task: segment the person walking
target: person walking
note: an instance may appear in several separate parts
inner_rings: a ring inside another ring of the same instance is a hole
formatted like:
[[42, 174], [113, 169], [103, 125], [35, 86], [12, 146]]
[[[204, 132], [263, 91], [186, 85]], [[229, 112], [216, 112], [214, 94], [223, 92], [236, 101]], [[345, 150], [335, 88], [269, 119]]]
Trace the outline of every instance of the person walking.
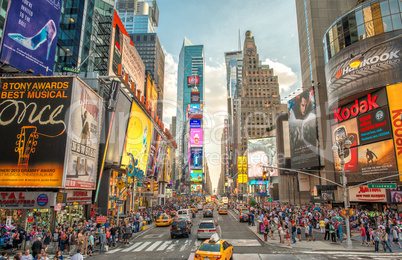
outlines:
[[370, 246], [369, 245], [367, 241], [366, 230], [364, 226], [363, 225], [362, 223], [360, 231], [360, 235], [362, 240], [361, 246], [365, 246], [363, 245], [366, 244], [366, 246]]
[[313, 239], [311, 240], [315, 241], [315, 238], [313, 232], [313, 225], [310, 221], [308, 228], [309, 226], [309, 236], [310, 240]]
[[336, 242], [335, 229], [333, 222], [331, 222], [329, 228], [329, 234], [330, 232], [332, 242]]
[[373, 229], [373, 239], [375, 248], [375, 252], [378, 253], [379, 251], [379, 244], [381, 239], [380, 237], [380, 233], [378, 229], [374, 231]]
[[105, 251], [106, 239], [107, 241], [106, 237], [106, 233], [105, 233], [103, 228], [102, 227], [100, 234], [100, 253], [104, 253]]
[[60, 242], [60, 233], [58, 229], [55, 229], [55, 232], [53, 233], [52, 240], [52, 249], [53, 253], [54, 253], [59, 250], [60, 246], [59, 244]]
[[328, 221], [325, 225], [325, 233], [324, 240], [330, 240], [330, 224]]
[[302, 232], [300, 224], [297, 224], [297, 226], [296, 230], [298, 237], [300, 243], [302, 240]]
[[77, 249], [77, 253], [72, 256], [71, 260], [83, 260], [83, 255], [81, 253], [81, 249]]
[[292, 232], [292, 241], [294, 245], [296, 242], [296, 235], [297, 229], [295, 223], [292, 223], [292, 230], [291, 228]]
[[308, 243], [310, 241], [309, 232], [309, 227], [307, 223], [305, 222], [304, 226], [305, 232], [305, 237]]
[[265, 218], [263, 222], [264, 228], [264, 241], [267, 242], [269, 229], [269, 223], [267, 219]]
[[92, 254], [94, 250], [95, 242], [95, 237], [94, 239], [95, 233], [93, 230], [89, 236], [89, 244], [88, 253], [91, 257], [92, 255]]
[[251, 220], [251, 225], [254, 226], [255, 226], [254, 217], [255, 217], [253, 212], [252, 211], [250, 216]]
[[400, 249], [402, 248], [400, 243], [399, 240], [398, 228], [395, 225], [394, 227], [393, 225], [392, 230], [393, 239], [391, 247], [393, 247], [394, 243], [398, 244]]
[[290, 246], [290, 235], [288, 229], [286, 229], [285, 232], [286, 245], [289, 246]]
[[384, 250], [384, 252], [386, 252], [387, 247], [392, 254], [392, 251], [389, 244], [389, 238], [388, 233], [384, 230], [381, 229], [381, 242], [383, 246]]
[[340, 243], [343, 243], [343, 230], [342, 223], [339, 223], [338, 228], [339, 233], [339, 237]]
[[86, 257], [88, 251], [89, 241], [89, 231], [88, 231], [86, 232], [85, 233], [85, 234], [83, 238], [82, 251]]
[[71, 234], [70, 239], [70, 248], [69, 255], [72, 256], [76, 251], [78, 242], [77, 240], [77, 236], [75, 231], [74, 230]]
[[320, 228], [321, 232], [321, 233], [325, 233], [325, 222], [323, 218], [322, 217], [319, 223]]
[[40, 253], [42, 249], [42, 245], [41, 238], [39, 237], [37, 237], [37, 240], [33, 243], [32, 247], [33, 257], [35, 258], [36, 255]]

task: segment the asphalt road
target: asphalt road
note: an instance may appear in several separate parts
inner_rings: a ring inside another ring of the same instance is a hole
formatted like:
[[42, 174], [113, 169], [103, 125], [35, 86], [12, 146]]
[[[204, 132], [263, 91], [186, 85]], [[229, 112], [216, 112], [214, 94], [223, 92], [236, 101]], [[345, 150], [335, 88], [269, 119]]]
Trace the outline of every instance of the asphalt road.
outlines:
[[[289, 248], [277, 247], [267, 244], [262, 243], [259, 239], [247, 226], [248, 224], [239, 222], [239, 217], [234, 211], [229, 211], [229, 215], [218, 215], [217, 210], [214, 210], [214, 218], [218, 224], [217, 231], [222, 239], [228, 240], [234, 247], [234, 260], [252, 260], [256, 259], [261, 260], [269, 259], [300, 260], [342, 259], [401, 259], [401, 255], [385, 254], [338, 252], [315, 252], [307, 250], [303, 251]], [[141, 259], [154, 260], [173, 259], [177, 260], [182, 259], [193, 259], [195, 252], [202, 242], [197, 240], [196, 234], [198, 225], [203, 218], [201, 211], [193, 220], [193, 224], [192, 233], [189, 238], [179, 238], [171, 239], [170, 234], [170, 227], [156, 227], [152, 229], [141, 233], [132, 240], [129, 244], [116, 249], [111, 249], [105, 254], [97, 254], [92, 257], [85, 258], [122, 260]]]

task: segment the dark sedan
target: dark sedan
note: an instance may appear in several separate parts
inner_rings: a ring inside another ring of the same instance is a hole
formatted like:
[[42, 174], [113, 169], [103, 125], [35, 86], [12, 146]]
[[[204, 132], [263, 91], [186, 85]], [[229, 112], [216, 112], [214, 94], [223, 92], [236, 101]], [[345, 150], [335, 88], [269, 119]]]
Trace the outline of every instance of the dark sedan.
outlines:
[[170, 229], [171, 238], [173, 239], [175, 237], [180, 236], [189, 237], [189, 236], [191, 233], [191, 227], [189, 223], [185, 220], [177, 220], [179, 221], [174, 221]]
[[209, 209], [205, 210], [204, 211], [203, 216], [206, 217], [213, 217], [213, 212]]
[[249, 211], [247, 210], [242, 210], [242, 212], [241, 212], [239, 221], [242, 222], [248, 222], [249, 220]]

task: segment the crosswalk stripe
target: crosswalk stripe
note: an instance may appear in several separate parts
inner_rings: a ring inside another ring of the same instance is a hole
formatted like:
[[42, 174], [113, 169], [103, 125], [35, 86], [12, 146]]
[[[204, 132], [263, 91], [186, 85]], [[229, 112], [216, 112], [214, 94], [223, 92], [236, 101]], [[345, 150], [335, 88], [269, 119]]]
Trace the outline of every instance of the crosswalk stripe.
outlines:
[[143, 243], [144, 242], [138, 242], [136, 243], [131, 246], [127, 248], [122, 250], [122, 252], [126, 252], [130, 251]]
[[123, 249], [121, 248], [116, 248], [118, 249], [114, 249], [110, 250], [110, 248], [108, 252], [105, 253], [107, 254], [114, 253], [119, 251]]
[[183, 244], [179, 250], [182, 251], [183, 251], [187, 248], [191, 241], [192, 240], [186, 240], [184, 244]]
[[179, 240], [176, 240], [175, 243], [174, 243], [167, 248], [166, 250], [168, 251], [172, 251], [175, 245], [177, 245], [179, 242]]
[[142, 250], [150, 244], [152, 242], [144, 242], [142, 245], [133, 250], [135, 252], [141, 251]]
[[156, 241], [155, 243], [150, 246], [150, 247], [145, 250], [146, 251], [153, 251], [159, 244], [163, 242], [164, 241]]
[[173, 241], [167, 241], [161, 245], [156, 251], [160, 251], [165, 250], [165, 248]]

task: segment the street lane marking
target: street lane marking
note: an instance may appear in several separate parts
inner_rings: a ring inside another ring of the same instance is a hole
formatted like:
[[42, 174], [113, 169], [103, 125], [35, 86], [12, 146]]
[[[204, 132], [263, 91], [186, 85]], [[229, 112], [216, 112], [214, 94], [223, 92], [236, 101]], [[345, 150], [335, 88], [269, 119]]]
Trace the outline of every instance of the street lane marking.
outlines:
[[258, 240], [254, 239], [224, 239], [226, 240], [234, 246], [247, 247], [249, 247], [262, 246], [260, 242]]
[[152, 242], [144, 242], [144, 244], [143, 244], [137, 248], [132, 251], [137, 252], [138, 252], [142, 250], [150, 244]]
[[163, 242], [164, 241], [157, 241], [150, 246], [150, 247], [145, 250], [146, 251], [153, 251], [159, 244]]
[[237, 220], [237, 219], [233, 214], [231, 211], [227, 211], [231, 214], [229, 214], [236, 222]]
[[132, 246], [122, 250], [122, 252], [126, 252], [130, 251], [143, 243], [144, 242], [136, 242], [136, 243], [132, 245]]
[[184, 251], [186, 248], [187, 247], [189, 246], [190, 242], [193, 242], [190, 240], [186, 240], [184, 244], [184, 246], [183, 244], [179, 250], [182, 251]]
[[188, 258], [188, 260], [193, 260], [195, 255], [195, 253], [191, 253]]
[[105, 253], [107, 254], [114, 253], [119, 251], [123, 249], [121, 248], [116, 248], [118, 249], [114, 249], [110, 250], [110, 248], [108, 252]]
[[167, 251], [172, 251], [175, 245], [177, 245], [179, 242], [179, 240], [176, 240], [174, 244], [170, 245], [166, 250]]
[[172, 244], [172, 241], [167, 241], [159, 247], [156, 251], [161, 251], [165, 249], [171, 242]]

